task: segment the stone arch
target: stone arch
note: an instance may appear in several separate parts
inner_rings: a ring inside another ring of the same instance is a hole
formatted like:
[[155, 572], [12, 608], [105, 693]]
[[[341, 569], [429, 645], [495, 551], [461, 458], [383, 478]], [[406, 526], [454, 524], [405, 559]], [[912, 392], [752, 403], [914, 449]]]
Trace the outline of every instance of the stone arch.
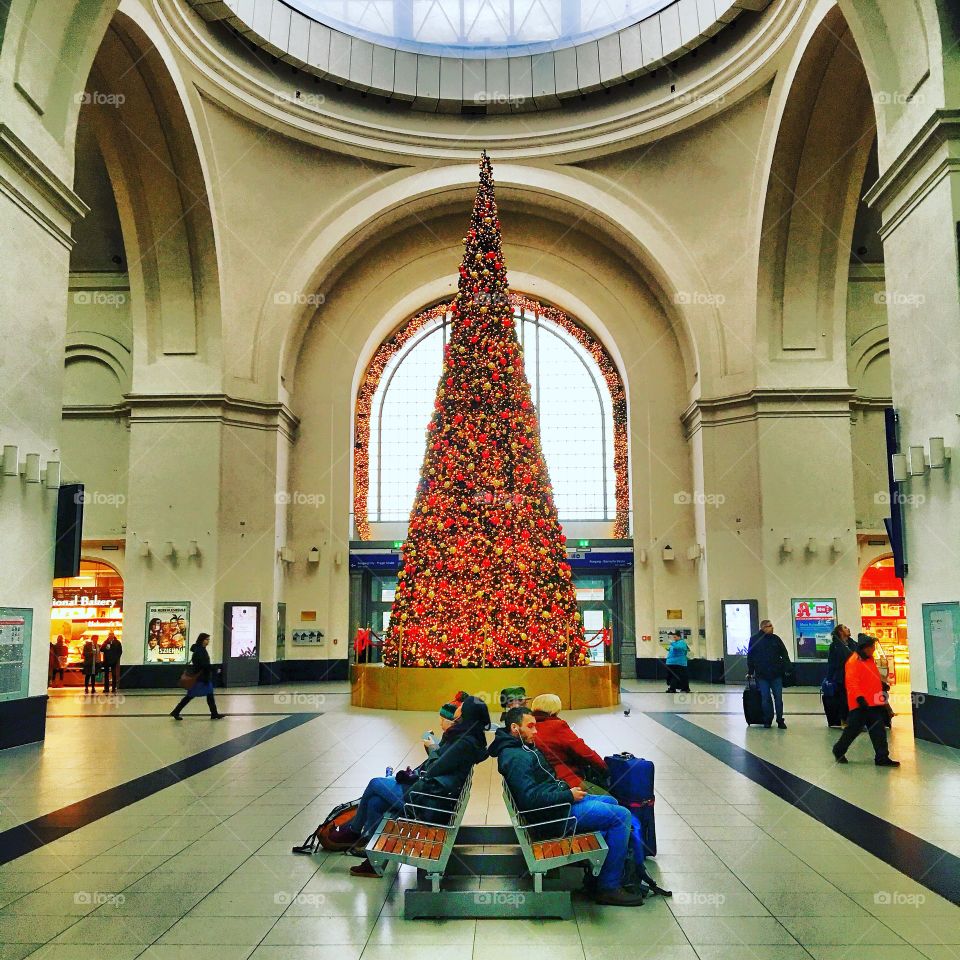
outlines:
[[[706, 290], [708, 286], [694, 259], [664, 221], [637, 200], [630, 205], [585, 180], [566, 172], [502, 163], [495, 166], [500, 201], [522, 198], [527, 211], [547, 209], [591, 228], [621, 253], [653, 290], [676, 335], [682, 353], [691, 394], [697, 395], [725, 373], [724, 345], [716, 303], [684, 303], [683, 291]], [[468, 211], [477, 179], [474, 165], [456, 165], [392, 177], [363, 198], [341, 206], [312, 227], [293, 248], [296, 252], [277, 272], [275, 283], [260, 311], [248, 368], [262, 384], [269, 385], [279, 372], [282, 382], [290, 382], [304, 333], [316, 311], [313, 298], [322, 285], [328, 288], [336, 270], [373, 238], [408, 221], [457, 204]]]
[[219, 381], [220, 345], [220, 298], [216, 240], [205, 169], [198, 147], [197, 126], [185, 87], [156, 28], [134, 5], [129, 13], [117, 14], [105, 35], [90, 72], [86, 99], [78, 122], [91, 125], [107, 169], [119, 213], [129, 274], [135, 367], [132, 388], [137, 392], [164, 392], [164, 366], [167, 361], [186, 358], [211, 368]]
[[822, 3], [792, 66], [777, 83], [770, 107], [775, 123], [759, 243], [757, 362], [784, 360], [825, 360], [833, 383], [846, 372], [845, 325], [850, 252], [863, 180], [876, 134], [876, 123], [867, 75], [843, 16], [835, 5]]

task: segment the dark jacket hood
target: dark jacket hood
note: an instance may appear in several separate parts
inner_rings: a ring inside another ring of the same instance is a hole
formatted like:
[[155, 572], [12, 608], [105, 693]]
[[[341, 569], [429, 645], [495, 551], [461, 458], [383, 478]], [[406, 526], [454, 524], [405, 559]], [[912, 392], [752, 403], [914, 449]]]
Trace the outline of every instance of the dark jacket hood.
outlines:
[[493, 741], [489, 747], [488, 752], [491, 757], [498, 758], [503, 751], [511, 749], [522, 749], [523, 744], [519, 737], [514, 736], [505, 728], [502, 727], [497, 729]]

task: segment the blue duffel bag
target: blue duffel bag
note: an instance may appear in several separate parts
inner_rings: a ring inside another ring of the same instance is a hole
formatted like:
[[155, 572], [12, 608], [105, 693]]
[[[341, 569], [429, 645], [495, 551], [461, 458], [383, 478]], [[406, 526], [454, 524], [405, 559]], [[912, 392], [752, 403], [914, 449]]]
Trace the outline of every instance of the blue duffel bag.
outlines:
[[636, 757], [629, 753], [620, 753], [605, 758], [609, 777], [609, 791], [621, 805], [629, 809], [633, 818], [633, 834], [637, 850], [642, 850], [645, 857], [655, 857], [657, 851], [654, 810], [654, 765], [652, 761]]

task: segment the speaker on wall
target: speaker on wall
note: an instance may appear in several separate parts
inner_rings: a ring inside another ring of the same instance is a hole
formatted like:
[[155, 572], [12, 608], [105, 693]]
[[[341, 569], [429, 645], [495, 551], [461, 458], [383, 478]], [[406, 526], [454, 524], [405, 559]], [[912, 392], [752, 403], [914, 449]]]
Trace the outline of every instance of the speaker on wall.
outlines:
[[59, 487], [58, 497], [54, 569], [54, 579], [74, 577], [79, 574], [81, 549], [84, 493], [84, 484], [69, 484]]

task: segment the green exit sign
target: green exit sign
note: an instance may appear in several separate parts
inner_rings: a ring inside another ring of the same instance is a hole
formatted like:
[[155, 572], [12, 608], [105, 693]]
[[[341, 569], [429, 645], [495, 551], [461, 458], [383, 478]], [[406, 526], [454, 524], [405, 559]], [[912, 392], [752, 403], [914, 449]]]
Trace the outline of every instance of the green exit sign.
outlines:
[[578, 541], [578, 545], [581, 547], [589, 547], [590, 545], [590, 541], [588, 540], [582, 539]]
[[395, 541], [393, 544], [393, 548], [398, 550], [402, 548], [403, 546], [403, 541]]

